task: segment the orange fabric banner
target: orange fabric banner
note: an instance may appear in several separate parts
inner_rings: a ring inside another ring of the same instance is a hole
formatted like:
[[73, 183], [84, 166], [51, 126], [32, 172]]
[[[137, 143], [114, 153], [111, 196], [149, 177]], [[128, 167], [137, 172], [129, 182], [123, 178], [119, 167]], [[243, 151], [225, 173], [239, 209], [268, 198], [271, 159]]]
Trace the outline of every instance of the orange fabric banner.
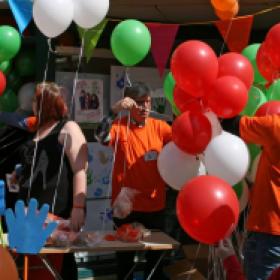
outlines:
[[248, 17], [234, 18], [231, 20], [217, 21], [214, 23], [217, 28], [222, 36], [230, 51], [235, 52], [241, 52], [248, 44], [253, 22], [253, 16], [246, 16]]
[[152, 40], [151, 45], [151, 52], [153, 56], [155, 62], [161, 76], [163, 75], [165, 68], [167, 62], [177, 33], [179, 26], [178, 24], [171, 24], [151, 23], [146, 23], [146, 25], [150, 31]]

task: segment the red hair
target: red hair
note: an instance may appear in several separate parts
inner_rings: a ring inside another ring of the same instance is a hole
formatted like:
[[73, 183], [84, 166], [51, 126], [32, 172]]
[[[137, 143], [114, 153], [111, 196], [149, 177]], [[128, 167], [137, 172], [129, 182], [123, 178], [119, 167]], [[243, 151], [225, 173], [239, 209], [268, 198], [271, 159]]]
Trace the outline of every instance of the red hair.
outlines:
[[39, 123], [38, 126], [41, 126], [51, 121], [56, 121], [61, 120], [67, 116], [68, 112], [67, 106], [64, 101], [63, 97], [61, 95], [60, 87], [54, 83], [47, 82], [43, 83], [37, 85], [35, 92], [35, 100], [37, 108], [37, 115], [39, 119]]

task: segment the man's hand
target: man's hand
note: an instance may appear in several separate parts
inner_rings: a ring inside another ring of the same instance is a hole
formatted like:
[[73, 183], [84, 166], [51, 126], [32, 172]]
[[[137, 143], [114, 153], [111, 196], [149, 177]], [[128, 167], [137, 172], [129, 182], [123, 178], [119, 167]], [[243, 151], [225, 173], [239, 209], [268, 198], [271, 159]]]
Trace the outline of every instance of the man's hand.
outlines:
[[7, 225], [8, 229], [8, 235], [9, 245], [11, 249], [16, 249], [17, 253], [31, 254], [35, 254], [39, 253], [41, 249], [44, 245], [47, 239], [57, 226], [57, 223], [53, 222], [49, 223], [45, 226], [46, 219], [49, 209], [49, 205], [45, 204], [37, 211], [38, 203], [36, 199], [31, 199], [27, 209], [25, 210], [24, 202], [21, 200], [17, 200], [15, 207], [15, 214], [11, 209], [7, 209], [5, 215]]
[[130, 110], [134, 107], [137, 107], [137, 103], [131, 98], [130, 97], [126, 97], [116, 102], [112, 107], [112, 111], [116, 114], [123, 110]]
[[235, 255], [235, 253], [231, 240], [228, 238], [219, 242], [219, 244], [217, 248], [216, 249], [216, 254], [223, 260], [230, 256]]

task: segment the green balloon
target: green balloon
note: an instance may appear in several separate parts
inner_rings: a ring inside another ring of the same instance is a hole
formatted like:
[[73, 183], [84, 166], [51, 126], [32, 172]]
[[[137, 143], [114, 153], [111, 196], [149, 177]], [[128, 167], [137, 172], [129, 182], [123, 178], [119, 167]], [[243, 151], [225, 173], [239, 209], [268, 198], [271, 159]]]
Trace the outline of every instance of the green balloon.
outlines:
[[182, 113], [180, 111], [176, 106], [175, 104], [173, 107], [172, 105], [172, 111], [175, 116], [178, 116]]
[[258, 69], [256, 61], [256, 56], [259, 48], [261, 44], [260, 44], [256, 43], [258, 44], [254, 44], [248, 45], [244, 50], [243, 48], [242, 55], [243, 55], [248, 58], [252, 65], [254, 70], [254, 82], [257, 83], [264, 83], [266, 82], [265, 78], [261, 75]]
[[21, 79], [17, 73], [17, 72], [14, 71], [10, 73], [9, 74], [7, 77], [7, 87], [11, 89], [16, 92], [17, 92], [19, 88], [20, 88], [22, 84], [22, 80]]
[[280, 100], [280, 79], [276, 80], [272, 83], [272, 84], [267, 91], [267, 99], [270, 100]]
[[25, 77], [31, 76], [35, 74], [35, 56], [34, 52], [28, 51], [23, 51], [25, 52], [21, 52], [17, 57], [15, 63], [15, 67], [17, 72], [20, 76]]
[[11, 89], [7, 89], [1, 97], [0, 95], [0, 111], [12, 112], [16, 110], [18, 106], [18, 100], [16, 95]]
[[233, 190], [234, 190], [238, 198], [239, 200], [241, 196], [243, 191], [243, 186], [242, 182], [239, 182], [239, 183], [233, 186]]
[[151, 37], [150, 33], [148, 29], [142, 22], [135, 20], [130, 20], [123, 21], [116, 26], [113, 31], [111, 37], [111, 45], [112, 51], [114, 55], [123, 65], [128, 66], [132, 66], [138, 63], [145, 58], [150, 49], [151, 43]]
[[164, 94], [165, 96], [172, 106], [174, 106], [175, 105], [173, 97], [173, 93], [175, 85], [175, 81], [173, 77], [171, 72], [169, 72], [166, 76], [164, 80], [163, 86]]
[[17, 30], [14, 28], [10, 26], [0, 26], [0, 62], [4, 61], [9, 60], [15, 56], [18, 52], [20, 48], [21, 44], [21, 38]]
[[1, 70], [4, 74], [8, 74], [11, 69], [12, 66], [10, 61], [9, 60], [5, 60], [7, 61], [0, 62], [0, 72]]
[[241, 113], [241, 115], [246, 115], [250, 116], [254, 115], [256, 111], [261, 105], [267, 101], [265, 94], [257, 87], [252, 86], [249, 92], [248, 96], [248, 100], [246, 106]]

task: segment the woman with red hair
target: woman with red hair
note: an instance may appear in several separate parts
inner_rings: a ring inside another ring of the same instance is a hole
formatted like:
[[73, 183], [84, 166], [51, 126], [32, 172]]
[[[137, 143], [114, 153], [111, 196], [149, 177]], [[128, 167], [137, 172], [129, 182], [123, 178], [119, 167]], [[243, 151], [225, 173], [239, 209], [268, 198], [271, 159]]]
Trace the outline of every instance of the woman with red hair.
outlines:
[[[31, 198], [36, 198], [40, 207], [45, 203], [49, 204], [51, 213], [61, 218], [70, 220], [70, 226], [73, 231], [79, 231], [84, 224], [85, 218], [86, 180], [87, 159], [88, 157], [86, 140], [79, 126], [73, 121], [67, 120], [67, 107], [61, 95], [60, 87], [53, 83], [43, 83], [36, 86], [35, 95], [33, 101], [33, 111], [38, 120], [37, 125], [36, 134], [27, 141], [22, 147], [21, 157], [22, 173], [19, 180], [21, 188], [20, 197], [27, 201]], [[65, 258], [68, 258], [67, 265], [64, 262], [62, 273], [63, 279], [77, 279], [77, 272], [73, 256], [66, 255]], [[71, 260], [72, 265], [69, 264], [69, 256]], [[71, 271], [71, 267], [76, 269]]]

